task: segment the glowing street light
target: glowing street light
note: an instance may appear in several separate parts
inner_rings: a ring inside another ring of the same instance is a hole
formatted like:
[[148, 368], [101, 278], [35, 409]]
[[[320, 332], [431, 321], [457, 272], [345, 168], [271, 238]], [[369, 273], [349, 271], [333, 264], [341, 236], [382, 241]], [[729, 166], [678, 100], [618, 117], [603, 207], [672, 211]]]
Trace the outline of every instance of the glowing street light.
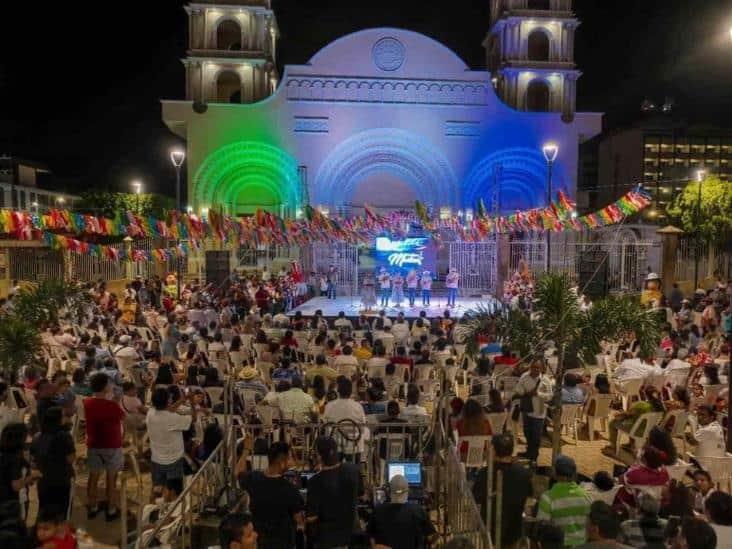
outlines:
[[136, 180], [131, 182], [131, 184], [133, 188], [136, 195], [136, 212], [139, 216], [140, 212], [140, 195], [142, 187], [142, 183]]
[[[547, 163], [547, 207], [551, 207], [552, 189], [552, 179], [553, 165], [558, 155], [559, 149], [558, 145], [554, 142], [548, 142], [543, 145], [542, 150], [545, 159]], [[551, 251], [551, 231], [547, 231], [546, 238], [546, 247], [545, 270], [548, 273], [551, 267], [550, 257]]]

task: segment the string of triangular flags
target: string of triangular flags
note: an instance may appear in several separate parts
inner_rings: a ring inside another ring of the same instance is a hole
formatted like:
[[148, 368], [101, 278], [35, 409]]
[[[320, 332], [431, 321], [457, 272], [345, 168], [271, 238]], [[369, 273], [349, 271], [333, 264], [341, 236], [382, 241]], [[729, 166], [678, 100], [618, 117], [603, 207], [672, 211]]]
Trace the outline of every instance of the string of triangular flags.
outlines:
[[[639, 186], [611, 204], [591, 214], [577, 216], [575, 204], [562, 191], [548, 207], [521, 211], [505, 216], [492, 216], [486, 213], [484, 205], [480, 201], [470, 222], [455, 214], [442, 218], [430, 218], [423, 204], [417, 202], [415, 212], [397, 211], [382, 215], [365, 206], [363, 216], [344, 218], [327, 215], [310, 206], [304, 207], [304, 219], [284, 218], [259, 209], [254, 216], [238, 218], [221, 214], [212, 208], [205, 220], [191, 213], [171, 211], [166, 221], [150, 216], [141, 216], [129, 211], [119, 213], [113, 220], [64, 210], [53, 209], [42, 215], [16, 210], [0, 210], [0, 234], [7, 234], [17, 239], [28, 240], [47, 238], [48, 234], [74, 239], [97, 236], [114, 237], [183, 239], [196, 249], [204, 239], [260, 245], [305, 245], [315, 242], [347, 242], [351, 244], [368, 243], [378, 236], [387, 233], [398, 236], [408, 233], [410, 223], [420, 222], [427, 233], [438, 239], [441, 231], [449, 230], [465, 241], [480, 241], [495, 233], [586, 230], [614, 224], [641, 211], [651, 203], [651, 196]], [[96, 253], [104, 248], [88, 248]]]
[[151, 261], [166, 263], [172, 259], [186, 257], [190, 252], [188, 244], [183, 243], [171, 248], [142, 249], [124, 245], [104, 245], [82, 241], [72, 238], [54, 234], [50, 232], [43, 232], [43, 242], [52, 249], [65, 250], [78, 254], [116, 261], [147, 262]]

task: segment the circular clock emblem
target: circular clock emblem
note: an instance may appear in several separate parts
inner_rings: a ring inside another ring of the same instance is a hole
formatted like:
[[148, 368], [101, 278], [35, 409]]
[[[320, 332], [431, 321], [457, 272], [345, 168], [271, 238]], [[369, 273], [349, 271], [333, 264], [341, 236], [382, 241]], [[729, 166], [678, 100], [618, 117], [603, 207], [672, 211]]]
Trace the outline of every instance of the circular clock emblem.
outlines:
[[372, 55], [375, 65], [380, 69], [384, 71], [394, 71], [400, 68], [404, 61], [405, 55], [405, 47], [400, 41], [394, 38], [388, 37], [379, 40], [373, 47]]

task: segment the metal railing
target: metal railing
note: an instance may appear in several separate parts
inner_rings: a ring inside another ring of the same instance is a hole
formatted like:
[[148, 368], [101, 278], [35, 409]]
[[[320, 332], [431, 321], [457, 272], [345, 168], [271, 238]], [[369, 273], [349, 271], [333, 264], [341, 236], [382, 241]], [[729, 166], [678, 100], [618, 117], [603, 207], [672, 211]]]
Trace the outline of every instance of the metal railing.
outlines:
[[[460, 461], [459, 452], [452, 443], [445, 453], [444, 463], [445, 501], [444, 513], [445, 533], [447, 538], [451, 539], [459, 537], [465, 538], [472, 542], [474, 549], [493, 549], [493, 544], [480, 510], [473, 497], [472, 492], [468, 483], [464, 466]], [[489, 459], [488, 483], [491, 487], [492, 468]], [[492, 499], [489, 494], [487, 516], [491, 514], [490, 505]], [[500, 515], [496, 522], [500, 525]], [[500, 509], [500, 503], [495, 506]]]
[[183, 549], [192, 548], [192, 534], [194, 524], [208, 507], [216, 507], [219, 503], [219, 499], [224, 491], [225, 487], [229, 485], [226, 474], [228, 461], [225, 443], [222, 441], [187, 484], [176, 500], [165, 507], [164, 511], [155, 523], [147, 527], [142, 526], [139, 537], [135, 547], [141, 549], [158, 546], [158, 542]]

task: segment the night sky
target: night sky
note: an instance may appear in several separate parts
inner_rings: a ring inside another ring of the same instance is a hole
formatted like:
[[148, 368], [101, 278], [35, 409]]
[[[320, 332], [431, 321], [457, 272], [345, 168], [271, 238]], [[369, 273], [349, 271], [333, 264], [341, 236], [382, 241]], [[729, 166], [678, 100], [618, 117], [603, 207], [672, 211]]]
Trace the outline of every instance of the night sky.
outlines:
[[[180, 59], [185, 56], [187, 19], [180, 0], [153, 0], [145, 2], [23, 3], [3, 8], [4, 24], [0, 39], [0, 151], [47, 163], [65, 189], [75, 193], [91, 186], [128, 191], [130, 179], [141, 178], [147, 190], [173, 192], [173, 175], [166, 152], [176, 141], [160, 121], [160, 98], [183, 99], [185, 74]], [[732, 127], [732, 43], [728, 30], [732, 25], [732, 0], [575, 0], [575, 11], [582, 22], [576, 38], [576, 61], [584, 74], [579, 82], [578, 109], [607, 112], [606, 125], [616, 125], [633, 119], [644, 96], [662, 102], [665, 95], [673, 97], [679, 109], [689, 120]], [[449, 46], [474, 69], [484, 68], [483, 40], [489, 26], [488, 0], [417, 1], [413, 0], [273, 0], [280, 29], [278, 64], [302, 64], [327, 43], [345, 34], [370, 27], [393, 26], [421, 32]]]

